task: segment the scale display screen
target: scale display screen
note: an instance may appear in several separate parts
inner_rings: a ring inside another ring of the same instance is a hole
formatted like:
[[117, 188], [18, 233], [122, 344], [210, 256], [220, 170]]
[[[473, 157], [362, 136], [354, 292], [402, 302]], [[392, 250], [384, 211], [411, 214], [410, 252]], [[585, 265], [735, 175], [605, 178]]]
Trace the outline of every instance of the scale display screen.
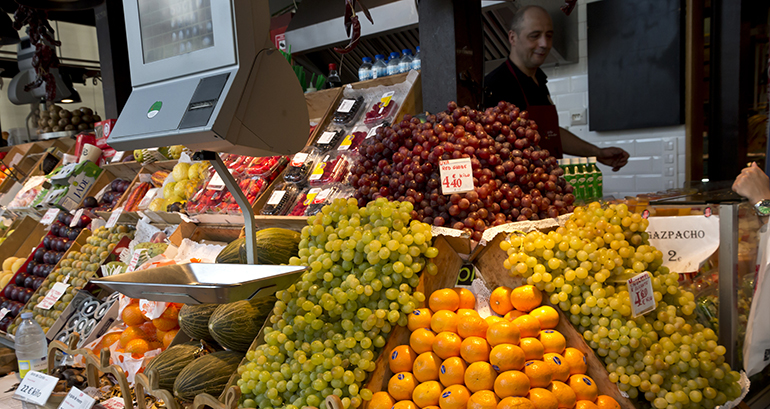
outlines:
[[213, 24], [211, 6], [211, 0], [137, 0], [138, 4], [140, 29], [142, 41], [143, 56], [145, 64], [189, 53], [214, 46]]

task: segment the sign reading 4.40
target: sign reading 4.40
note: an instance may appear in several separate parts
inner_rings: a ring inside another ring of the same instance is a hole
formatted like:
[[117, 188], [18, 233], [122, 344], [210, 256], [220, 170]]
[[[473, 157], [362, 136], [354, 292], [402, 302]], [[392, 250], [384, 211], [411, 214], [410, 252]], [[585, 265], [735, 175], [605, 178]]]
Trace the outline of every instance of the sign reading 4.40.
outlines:
[[473, 173], [470, 158], [463, 158], [459, 159], [445, 160], [439, 162], [442, 194], [446, 195], [454, 193], [462, 193], [469, 192], [474, 190]]

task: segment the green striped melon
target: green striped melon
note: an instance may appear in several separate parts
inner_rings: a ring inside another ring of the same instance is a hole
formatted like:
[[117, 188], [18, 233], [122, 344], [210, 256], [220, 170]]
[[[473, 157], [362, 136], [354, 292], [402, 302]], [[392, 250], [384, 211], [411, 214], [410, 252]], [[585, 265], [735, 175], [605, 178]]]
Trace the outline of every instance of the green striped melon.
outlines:
[[258, 334], [265, 320], [274, 307], [276, 300], [275, 296], [270, 296], [248, 301], [239, 301], [232, 303], [220, 305], [211, 315], [208, 325], [208, 331], [217, 343], [226, 348], [235, 351], [246, 352]]
[[174, 395], [184, 401], [192, 401], [196, 395], [203, 393], [209, 394], [216, 398], [223, 392], [230, 378], [235, 372], [243, 358], [244, 354], [232, 351], [220, 351], [205, 355], [193, 361], [184, 368], [179, 374], [174, 382], [173, 387]]
[[202, 340], [213, 343], [214, 339], [209, 332], [208, 327], [209, 320], [214, 311], [221, 305], [217, 304], [201, 304], [199, 305], [185, 305], [180, 309], [178, 317], [179, 325], [182, 331], [193, 339]]

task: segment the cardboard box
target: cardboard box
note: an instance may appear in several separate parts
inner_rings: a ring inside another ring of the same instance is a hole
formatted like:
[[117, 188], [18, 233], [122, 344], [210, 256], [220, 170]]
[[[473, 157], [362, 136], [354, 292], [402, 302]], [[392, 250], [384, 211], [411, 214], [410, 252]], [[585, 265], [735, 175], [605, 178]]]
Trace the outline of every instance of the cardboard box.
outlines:
[[97, 180], [101, 175], [103, 171], [99, 166], [90, 161], [86, 161], [79, 164], [73, 164], [62, 166], [52, 172], [50, 178], [52, 186], [44, 200], [35, 206], [39, 208], [44, 207], [60, 207], [70, 210], [76, 209], [96, 184]]

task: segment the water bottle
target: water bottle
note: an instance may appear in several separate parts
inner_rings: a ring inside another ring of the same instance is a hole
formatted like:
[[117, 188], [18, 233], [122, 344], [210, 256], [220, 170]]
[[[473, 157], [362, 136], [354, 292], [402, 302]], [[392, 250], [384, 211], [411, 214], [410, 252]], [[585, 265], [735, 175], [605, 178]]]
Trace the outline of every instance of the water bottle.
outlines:
[[420, 70], [421, 68], [420, 46], [416, 46], [416, 53], [412, 60], [411, 69], [416, 70]]
[[603, 178], [602, 173], [598, 166], [596, 165], [597, 161], [597, 157], [589, 157], [588, 160], [589, 165], [594, 173], [594, 189], [593, 196], [597, 199], [601, 199], [603, 196]]
[[399, 64], [400, 62], [399, 53], [395, 52], [391, 52], [390, 55], [390, 59], [387, 65], [387, 75], [389, 76], [394, 75], [399, 73]]
[[372, 79], [372, 61], [370, 57], [363, 57], [362, 60], [363, 62], [358, 71], [359, 81], [362, 81]]
[[403, 56], [400, 61], [399, 66], [399, 72], [402, 73], [408, 72], [411, 68], [413, 58], [412, 53], [410, 49], [403, 49], [402, 52]]
[[14, 348], [17, 356], [20, 377], [23, 378], [31, 370], [43, 373], [47, 373], [47, 341], [43, 330], [33, 318], [33, 313], [29, 312], [21, 313], [22, 322], [17, 329], [15, 336]]
[[372, 68], [372, 79], [378, 78], [385, 77], [387, 76], [387, 65], [385, 62], [385, 56], [381, 54], [375, 55], [375, 62]]

